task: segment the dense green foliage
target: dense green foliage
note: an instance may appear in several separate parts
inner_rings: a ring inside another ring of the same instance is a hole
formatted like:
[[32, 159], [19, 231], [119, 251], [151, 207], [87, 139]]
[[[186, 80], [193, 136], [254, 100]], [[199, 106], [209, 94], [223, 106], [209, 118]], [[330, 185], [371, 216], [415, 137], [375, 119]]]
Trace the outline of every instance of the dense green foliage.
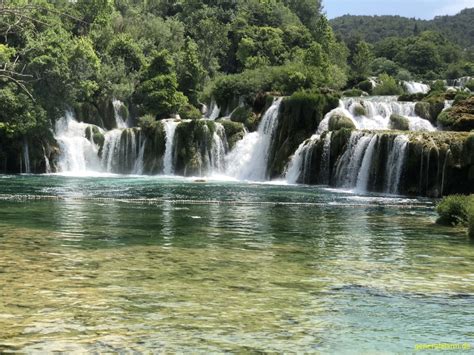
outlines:
[[445, 225], [453, 225], [451, 226], [459, 225], [468, 226], [468, 232], [470, 237], [474, 237], [474, 195], [467, 196], [461, 195], [453, 195], [445, 197], [438, 205], [437, 210], [439, 216], [437, 223]]
[[435, 31], [444, 34], [448, 39], [464, 48], [474, 48], [474, 32], [472, 28], [472, 23], [474, 23], [474, 9], [466, 9], [454, 16], [439, 16], [432, 20], [423, 20], [398, 16], [359, 16], [347, 15], [331, 20], [331, 24], [337, 34], [345, 38], [353, 36], [357, 36], [370, 43], [375, 43], [389, 37], [408, 37], [419, 34], [424, 31]]
[[[344, 16], [330, 21], [338, 36], [344, 40], [351, 52], [350, 58], [356, 78], [365, 76], [370, 73], [376, 76], [383, 73], [396, 77], [400, 80], [410, 80], [414, 77], [419, 77], [430, 80], [442, 77], [450, 79], [474, 75], [474, 32], [471, 25], [474, 20], [474, 9], [467, 9], [455, 16], [436, 17], [433, 21], [427, 21], [405, 18], [398, 16]], [[370, 52], [370, 46], [366, 42], [374, 46]]]

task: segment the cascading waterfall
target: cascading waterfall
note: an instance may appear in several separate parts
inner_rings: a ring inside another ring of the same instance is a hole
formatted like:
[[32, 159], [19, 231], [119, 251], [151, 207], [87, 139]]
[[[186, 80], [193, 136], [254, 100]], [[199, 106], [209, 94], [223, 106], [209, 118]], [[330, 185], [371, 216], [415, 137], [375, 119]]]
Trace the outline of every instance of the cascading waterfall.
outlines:
[[419, 93], [426, 94], [431, 90], [430, 86], [422, 83], [411, 81], [405, 81], [404, 80], [403, 85], [409, 94], [417, 94]]
[[384, 187], [384, 191], [393, 194], [399, 193], [399, 187], [404, 165], [405, 163], [407, 150], [409, 142], [408, 137], [403, 135], [398, 135], [391, 143], [389, 150], [388, 158], [387, 163], [387, 173]]
[[165, 120], [163, 121], [166, 137], [166, 141], [164, 158], [163, 165], [163, 173], [166, 175], [172, 175], [174, 172], [173, 158], [174, 148], [174, 140], [176, 129], [179, 123], [174, 120]]
[[267, 178], [268, 162], [268, 157], [270, 153], [272, 139], [278, 124], [278, 117], [282, 98], [277, 98], [265, 113], [256, 132], [246, 134], [242, 140], [237, 143], [235, 147], [226, 158], [226, 163], [227, 167], [226, 171], [227, 175], [234, 177], [241, 180], [262, 181]]
[[120, 141], [122, 133], [121, 129], [115, 129], [110, 131], [105, 134], [105, 139], [103, 148], [102, 153], [102, 165], [105, 171], [111, 173], [115, 171], [118, 167], [118, 163], [117, 159], [120, 155], [119, 148], [120, 150]]
[[319, 184], [329, 184], [330, 179], [331, 145], [332, 132], [328, 132], [323, 139], [318, 135], [314, 135], [309, 139], [301, 144], [295, 153], [291, 158], [285, 175], [286, 181], [291, 184], [300, 183], [307, 183], [310, 176], [313, 170], [313, 154], [318, 144], [322, 143], [322, 149], [321, 158], [315, 172]]
[[228, 146], [224, 128], [221, 123], [216, 123], [216, 130], [213, 134], [213, 137], [211, 151], [211, 168], [214, 173], [221, 173], [225, 171], [225, 156], [228, 150]]
[[353, 132], [351, 135], [348, 146], [338, 163], [336, 167], [336, 186], [350, 188], [355, 187], [360, 173], [360, 168], [362, 164], [366, 150], [373, 137], [372, 134], [366, 135], [362, 132]]
[[101, 159], [103, 171], [110, 173], [136, 173], [136, 170], [142, 168], [136, 163], [139, 161], [140, 151], [142, 149], [140, 135], [141, 137], [141, 133], [138, 129], [129, 128], [124, 130], [115, 129], [106, 133], [105, 138], [104, 145], [102, 149], [102, 159]]
[[304, 178], [302, 180], [302, 175], [304, 176], [305, 170], [307, 169], [307, 165], [305, 161], [309, 150], [312, 149], [314, 143], [320, 139], [320, 135], [313, 135], [310, 139], [300, 144], [294, 155], [292, 156], [287, 168], [285, 175], [286, 181], [291, 184], [295, 184], [301, 181], [304, 182]]
[[218, 117], [219, 119], [221, 109], [220, 108], [217, 104], [215, 100], [212, 100], [210, 108], [208, 114], [208, 118], [211, 120], [216, 120]]
[[146, 138], [143, 138], [143, 134], [139, 134], [139, 143], [138, 141], [139, 150], [137, 159], [135, 162], [132, 173], [138, 175], [142, 175], [144, 171], [144, 157], [145, 149], [147, 142]]
[[28, 174], [31, 173], [30, 161], [29, 152], [29, 148], [28, 141], [25, 137], [23, 144], [23, 158], [24, 168], [25, 168], [24, 172]]
[[339, 107], [333, 110], [327, 114], [320, 124], [318, 128], [317, 134], [320, 134], [328, 130], [329, 124], [329, 120], [335, 115], [341, 115], [350, 119], [354, 124], [357, 129], [364, 130], [386, 130], [390, 129], [390, 118], [392, 114], [400, 115], [408, 119], [410, 131], [434, 131], [436, 130], [430, 122], [416, 115], [415, 110], [416, 103], [412, 102], [399, 102], [397, 96], [375, 96], [364, 98], [345, 98], [340, 101]]
[[124, 106], [123, 102], [119, 100], [114, 99], [112, 102], [114, 110], [114, 116], [116, 124], [116, 128], [120, 129], [124, 129], [128, 127], [128, 126], [121, 113], [121, 110]]
[[364, 153], [364, 156], [357, 175], [357, 180], [356, 187], [358, 191], [365, 192], [367, 191], [368, 187], [371, 170], [371, 164], [372, 166], [376, 146], [379, 138], [377, 135], [373, 135]]
[[92, 125], [77, 122], [73, 117], [72, 112], [66, 112], [65, 116], [57, 121], [55, 127], [55, 136], [60, 148], [60, 152], [57, 163], [58, 168], [60, 172], [83, 173], [90, 171], [100, 171], [101, 163], [98, 156], [99, 148], [92, 142], [86, 138], [86, 129]]
[[46, 174], [50, 174], [52, 172], [51, 168], [50, 161], [46, 153], [46, 150], [44, 146], [43, 147], [43, 158], [45, 162], [45, 172]]

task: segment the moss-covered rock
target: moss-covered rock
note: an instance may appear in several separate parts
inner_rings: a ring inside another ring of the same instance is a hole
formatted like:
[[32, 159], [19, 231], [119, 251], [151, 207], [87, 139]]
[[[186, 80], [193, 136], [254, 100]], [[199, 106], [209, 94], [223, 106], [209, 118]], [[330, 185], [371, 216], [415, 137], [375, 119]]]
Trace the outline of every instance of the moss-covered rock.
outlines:
[[431, 105], [427, 102], [417, 102], [415, 105], [415, 114], [420, 117], [427, 120], [431, 121], [430, 106]]
[[[82, 122], [95, 125], [108, 130], [116, 128], [115, 111], [111, 100], [102, 100], [97, 102], [91, 103], [88, 102], [80, 104], [74, 107], [74, 111], [76, 119], [80, 122]], [[122, 105], [124, 114], [126, 109], [128, 111], [126, 107]], [[124, 117], [123, 115], [124, 121], [128, 115], [126, 113]]]
[[226, 120], [222, 120], [218, 122], [221, 123], [224, 128], [226, 134], [227, 140], [229, 147], [229, 149], [233, 149], [233, 148], [238, 141], [239, 141], [244, 137], [245, 133], [245, 127], [243, 123], [238, 122], [234, 122]]
[[474, 96], [470, 96], [470, 97], [457, 103], [453, 105], [453, 107], [441, 113], [438, 117], [438, 123], [444, 128], [449, 130], [460, 131], [469, 131], [474, 130]]
[[208, 171], [210, 162], [210, 150], [212, 146], [213, 135], [216, 130], [216, 123], [208, 120], [192, 120], [194, 121], [183, 122], [178, 125], [176, 129], [174, 147], [175, 173], [180, 175], [189, 176], [202, 176]]
[[328, 126], [330, 132], [331, 131], [336, 131], [344, 128], [347, 129], [351, 130], [356, 129], [356, 127], [352, 120], [348, 117], [342, 115], [336, 114], [330, 118]]
[[97, 126], [88, 126], [85, 131], [86, 138], [90, 141], [95, 144], [101, 149], [102, 149], [105, 141], [105, 138], [103, 134], [99, 129]]
[[145, 116], [139, 120], [141, 127], [142, 138], [145, 142], [143, 161], [144, 162], [143, 166], [145, 174], [158, 174], [162, 172], [163, 166], [163, 157], [166, 147], [166, 134], [163, 122], [157, 121], [151, 116]]
[[283, 172], [287, 164], [290, 157], [304, 140], [313, 135], [326, 113], [339, 106], [339, 96], [330, 93], [326, 94], [318, 92], [312, 92], [304, 91], [294, 93], [293, 95], [284, 99], [280, 108], [280, 116], [278, 121], [278, 125], [270, 152], [269, 159], [269, 169], [270, 177], [280, 176]]
[[251, 108], [247, 106], [238, 106], [231, 114], [230, 119], [232, 122], [241, 123], [250, 131], [255, 131], [258, 127], [259, 119], [257, 113], [253, 112]]
[[354, 115], [359, 116], [366, 116], [367, 114], [367, 112], [364, 106], [360, 103], [356, 103], [353, 108], [353, 111]]
[[445, 101], [446, 99], [444, 93], [434, 91], [436, 92], [431, 93], [420, 102], [417, 103], [415, 107], [415, 113], [419, 116], [430, 121], [432, 124], [436, 124], [436, 120], [440, 113], [444, 110], [445, 106]]
[[409, 120], [405, 117], [396, 114], [392, 114], [390, 117], [390, 128], [394, 130], [407, 131], [410, 129], [409, 126]]

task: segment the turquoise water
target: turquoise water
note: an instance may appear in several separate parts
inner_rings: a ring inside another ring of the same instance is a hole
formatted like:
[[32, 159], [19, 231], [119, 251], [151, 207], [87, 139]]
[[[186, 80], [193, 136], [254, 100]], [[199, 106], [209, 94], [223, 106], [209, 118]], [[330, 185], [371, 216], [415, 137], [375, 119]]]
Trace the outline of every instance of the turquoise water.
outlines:
[[365, 196], [317, 187], [211, 181], [197, 182], [192, 179], [137, 177], [0, 176], [0, 351], [138, 351], [257, 352], [261, 351], [343, 353], [388, 352], [410, 352], [419, 343], [474, 343], [474, 244], [468, 240], [463, 231], [435, 226], [434, 200], [371, 195]]

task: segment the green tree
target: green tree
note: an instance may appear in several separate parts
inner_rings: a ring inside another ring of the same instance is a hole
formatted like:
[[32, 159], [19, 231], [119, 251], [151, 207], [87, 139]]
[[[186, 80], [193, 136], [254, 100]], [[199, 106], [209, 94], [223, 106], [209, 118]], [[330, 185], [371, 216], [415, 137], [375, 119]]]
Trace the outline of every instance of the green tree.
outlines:
[[142, 79], [137, 88], [135, 95], [135, 101], [140, 107], [143, 113], [150, 113], [161, 119], [168, 117], [173, 114], [177, 113], [181, 106], [185, 105], [187, 101], [183, 93], [178, 91], [178, 83], [173, 63], [167, 51], [162, 51], [155, 54], [150, 64], [145, 71]]
[[373, 59], [373, 55], [370, 47], [368, 43], [363, 40], [356, 45], [356, 49], [353, 58], [352, 66], [355, 76], [359, 78], [363, 79], [367, 78], [370, 73], [370, 66]]
[[198, 105], [198, 93], [202, 88], [206, 72], [199, 59], [199, 52], [197, 44], [192, 39], [188, 37], [185, 44], [181, 57], [178, 70], [179, 80], [179, 88], [188, 98], [193, 105]]

